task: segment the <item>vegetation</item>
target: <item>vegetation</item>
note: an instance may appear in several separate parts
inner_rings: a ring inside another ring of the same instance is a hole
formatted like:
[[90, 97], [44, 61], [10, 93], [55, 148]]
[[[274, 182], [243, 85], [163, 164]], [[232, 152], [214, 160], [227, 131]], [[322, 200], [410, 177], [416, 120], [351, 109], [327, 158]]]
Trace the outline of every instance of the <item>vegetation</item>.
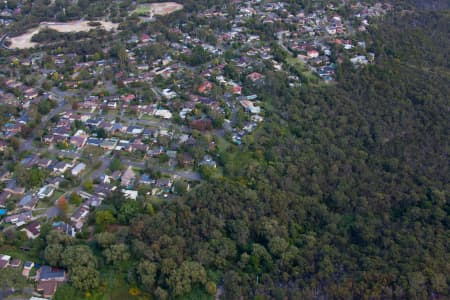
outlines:
[[[377, 65], [357, 70], [345, 62], [338, 68], [339, 84], [331, 86], [305, 86], [299, 89], [288, 88], [282, 76], [268, 73], [271, 82], [258, 91], [270, 105], [267, 122], [243, 148], [226, 144], [220, 151], [225, 177], [208, 176], [209, 180], [186, 194], [182, 200], [163, 205], [154, 215], [142, 214], [142, 207], [119, 199], [117, 194], [107, 200], [105, 209], [96, 213], [97, 234], [96, 242], [102, 254], [99, 259], [123, 272], [132, 265], [135, 271], [127, 280], [139, 284], [140, 289], [162, 299], [198, 293], [197, 298], [212, 296], [219, 286], [224, 290], [226, 299], [260, 299], [368, 298], [426, 299], [433, 295], [448, 296], [448, 236], [447, 169], [448, 136], [446, 111], [449, 79], [448, 62], [440, 50], [450, 48], [448, 37], [436, 43], [427, 43], [432, 31], [445, 33], [448, 15], [429, 13], [392, 18], [369, 33], [367, 39], [378, 58]], [[79, 280], [92, 281], [91, 285], [75, 285], [88, 290], [98, 282], [94, 270]], [[131, 225], [111, 231], [108, 226], [115, 223]], [[419, 27], [410, 30], [411, 22], [421, 23]]]
[[[450, 49], [448, 30], [449, 16], [446, 12], [424, 12], [390, 16], [363, 36], [370, 51], [375, 53], [376, 64], [357, 69], [347, 60], [337, 65], [337, 85], [316, 84], [317, 78], [305, 74], [303, 66], [280, 50], [277, 56], [306, 78], [302, 87], [290, 88], [285, 72], [264, 71], [266, 84], [254, 87], [265, 108], [265, 122], [239, 146], [221, 141], [217, 145], [217, 158], [220, 168], [199, 166], [204, 181], [192, 189], [182, 180], [174, 182], [174, 189], [180, 197], [157, 204], [150, 193], [142, 193], [136, 201], [127, 199], [118, 191], [109, 196], [90, 217], [85, 231], [74, 239], [56, 231], [43, 230], [41, 238], [31, 242], [32, 253], [41, 253], [42, 262], [69, 270], [70, 282], [58, 289], [55, 299], [131, 299], [135, 298], [178, 299], [211, 299], [221, 290], [225, 299], [422, 299], [449, 297], [449, 252], [448, 154], [449, 150], [448, 103], [450, 72], [446, 49]], [[47, 175], [37, 168], [26, 171], [18, 164], [14, 171], [20, 183], [28, 188], [41, 186]], [[212, 59], [199, 47], [181, 59], [193, 67], [199, 67]], [[0, 234], [0, 241], [15, 247], [26, 238], [13, 229]], [[125, 48], [118, 45], [110, 50], [110, 55], [118, 58], [120, 67], [129, 68], [130, 64]], [[202, 158], [209, 143], [200, 136], [197, 145], [186, 150], [197, 161]], [[253, 24], [254, 30], [264, 30], [267, 39], [278, 29], [261, 24]], [[85, 12], [100, 2], [79, 0], [76, 5]], [[125, 169], [118, 157], [114, 157], [109, 166], [111, 172]], [[12, 275], [4, 286], [23, 286], [23, 282]], [[241, 75], [236, 69], [226, 67], [225, 76], [235, 79]], [[183, 1], [192, 10], [201, 9], [203, 2]], [[81, 185], [88, 192], [94, 189], [94, 181], [88, 180]], [[79, 196], [69, 195], [70, 204], [82, 201]], [[165, 49], [155, 48], [155, 58], [163, 55]], [[199, 130], [214, 125], [205, 121], [199, 124]], [[313, 1], [301, 1], [301, 5], [308, 9]], [[62, 208], [70, 205], [66, 200], [59, 203]], [[170, 157], [161, 155], [161, 164]], [[43, 114], [47, 110], [46, 103], [40, 109]], [[94, 9], [88, 16], [98, 15]], [[86, 151], [85, 157], [96, 154]]]

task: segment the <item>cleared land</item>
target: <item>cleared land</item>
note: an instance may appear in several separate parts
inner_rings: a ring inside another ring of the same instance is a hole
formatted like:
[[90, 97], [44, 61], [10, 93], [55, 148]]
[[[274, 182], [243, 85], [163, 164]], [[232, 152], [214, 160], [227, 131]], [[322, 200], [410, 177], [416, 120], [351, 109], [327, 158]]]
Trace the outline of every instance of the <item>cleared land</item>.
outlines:
[[180, 4], [175, 2], [164, 2], [162, 3], [158, 3], [144, 4], [138, 5], [136, 9], [130, 13], [132, 14], [145, 15], [149, 16], [154, 15], [163, 15], [161, 16], [167, 15], [179, 10], [183, 9], [183, 5]]
[[[43, 22], [38, 26], [29, 30], [25, 33], [19, 36], [15, 37], [9, 39], [11, 43], [10, 48], [19, 49], [25, 49], [34, 47], [39, 43], [31, 42], [32, 37], [36, 34], [42, 29], [49, 28], [61, 32], [73, 32], [88, 31], [97, 27], [93, 26], [89, 26], [90, 21], [74, 21], [72, 22], [63, 23]], [[110, 22], [102, 21], [98, 22], [102, 24], [100, 27], [108, 31], [117, 29], [118, 25]]]

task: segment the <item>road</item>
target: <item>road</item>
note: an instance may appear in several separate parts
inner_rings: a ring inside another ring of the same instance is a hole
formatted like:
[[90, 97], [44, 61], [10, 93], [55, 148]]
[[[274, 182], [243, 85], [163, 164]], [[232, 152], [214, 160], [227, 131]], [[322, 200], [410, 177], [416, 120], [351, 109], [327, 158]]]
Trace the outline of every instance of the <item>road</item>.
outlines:
[[292, 52], [284, 45], [284, 34], [289, 32], [287, 31], [281, 31], [277, 33], [277, 39], [278, 45], [292, 56], [294, 56]]
[[67, 100], [65, 100], [65, 92], [59, 92], [59, 94], [55, 94], [58, 102], [58, 106], [53, 109], [46, 115], [42, 117], [41, 122], [40, 124], [35, 127], [28, 138], [22, 143], [20, 149], [19, 147], [19, 152], [28, 151], [32, 150], [33, 148], [33, 144], [32, 146], [33, 141], [37, 136], [38, 131], [44, 129], [48, 121], [55, 116], [66, 110], [70, 109], [70, 106]]

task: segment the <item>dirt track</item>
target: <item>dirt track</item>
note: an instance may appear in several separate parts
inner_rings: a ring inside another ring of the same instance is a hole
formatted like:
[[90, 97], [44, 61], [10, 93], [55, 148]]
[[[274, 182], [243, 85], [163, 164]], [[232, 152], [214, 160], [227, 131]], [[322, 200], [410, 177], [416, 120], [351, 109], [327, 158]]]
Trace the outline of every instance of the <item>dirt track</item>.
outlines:
[[[60, 32], [73, 32], [88, 31], [97, 27], [93, 26], [89, 26], [89, 21], [73, 21], [75, 22], [59, 23], [49, 22], [45, 22], [41, 23], [38, 27], [33, 28], [29, 30], [25, 33], [17, 37], [13, 37], [9, 39], [11, 43], [10, 48], [21, 49], [31, 48], [36, 46], [38, 44], [31, 41], [33, 35], [37, 34], [41, 29], [48, 28], [53, 29]], [[101, 27], [108, 31], [117, 29], [118, 25], [110, 22], [100, 21]]]

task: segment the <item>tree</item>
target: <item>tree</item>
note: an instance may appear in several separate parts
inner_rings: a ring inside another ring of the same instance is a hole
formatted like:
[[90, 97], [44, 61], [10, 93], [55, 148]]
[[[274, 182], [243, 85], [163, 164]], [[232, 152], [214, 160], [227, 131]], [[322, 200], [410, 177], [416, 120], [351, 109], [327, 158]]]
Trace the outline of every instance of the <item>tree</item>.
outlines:
[[112, 245], [103, 251], [103, 255], [105, 256], [106, 260], [108, 263], [112, 263], [113, 265], [117, 265], [124, 261], [128, 260], [130, 257], [130, 255], [128, 247], [124, 244], [115, 244], [117, 245]]
[[155, 291], [155, 296], [160, 300], [164, 300], [168, 299], [169, 296], [167, 291], [162, 288], [158, 286]]
[[217, 292], [217, 287], [215, 283], [211, 281], [208, 281], [205, 286], [206, 290], [210, 295], [215, 296]]
[[15, 269], [13, 268], [5, 268], [7, 269], [3, 269], [0, 273], [0, 295], [5, 294], [3, 293], [10, 295], [8, 294], [12, 291], [10, 290], [16, 291], [20, 291], [27, 285], [27, 281], [25, 277], [21, 275], [22, 274]]
[[95, 239], [99, 246], [103, 248], [106, 248], [112, 245], [116, 242], [117, 239], [115, 234], [108, 232], [102, 232], [95, 235]]
[[66, 248], [62, 254], [62, 265], [70, 270], [74, 269], [73, 268], [82, 266], [83, 267], [96, 268], [96, 259], [91, 250], [88, 246], [84, 245], [76, 245], [74, 246], [70, 246]]
[[181, 180], [177, 180], [174, 184], [174, 188], [176, 193], [180, 195], [184, 195], [187, 191], [188, 187], [188, 185], [185, 181]]
[[121, 223], [126, 224], [128, 224], [132, 218], [142, 211], [142, 208], [140, 203], [136, 201], [132, 200], [128, 200], [122, 204], [119, 210], [118, 215], [118, 219]]
[[96, 223], [97, 225], [104, 226], [116, 222], [116, 219], [113, 214], [110, 210], [101, 210], [96, 212], [96, 218], [95, 216]]
[[99, 272], [92, 267], [79, 266], [75, 266], [70, 273], [70, 278], [72, 283], [74, 287], [82, 291], [88, 291], [96, 288], [99, 284]]
[[156, 277], [157, 272], [158, 268], [156, 264], [151, 262], [147, 260], [143, 260], [138, 264], [137, 269], [137, 274], [140, 281], [143, 287], [144, 287], [148, 290], [151, 290], [155, 283]]
[[71, 193], [69, 198], [70, 202], [76, 206], [78, 206], [82, 203], [82, 199], [80, 195], [74, 192]]
[[122, 170], [123, 168], [123, 166], [119, 158], [115, 156], [111, 161], [111, 162], [109, 167], [112, 172]]
[[92, 180], [87, 180], [89, 181], [85, 181], [83, 184], [83, 188], [88, 192], [92, 191], [93, 189], [93, 184]]
[[44, 257], [47, 262], [52, 266], [57, 266], [61, 265], [61, 262], [62, 254], [64, 250], [64, 246], [60, 244], [49, 244], [45, 249], [44, 253]]
[[69, 204], [67, 200], [64, 196], [62, 196], [57, 200], [56, 205], [64, 214], [66, 213], [69, 207]]
[[206, 284], [206, 272], [203, 266], [197, 262], [189, 261], [184, 261], [179, 269], [175, 270], [168, 279], [168, 284], [171, 289], [172, 293], [176, 296], [180, 296], [189, 293], [192, 289], [192, 285], [197, 284]]

